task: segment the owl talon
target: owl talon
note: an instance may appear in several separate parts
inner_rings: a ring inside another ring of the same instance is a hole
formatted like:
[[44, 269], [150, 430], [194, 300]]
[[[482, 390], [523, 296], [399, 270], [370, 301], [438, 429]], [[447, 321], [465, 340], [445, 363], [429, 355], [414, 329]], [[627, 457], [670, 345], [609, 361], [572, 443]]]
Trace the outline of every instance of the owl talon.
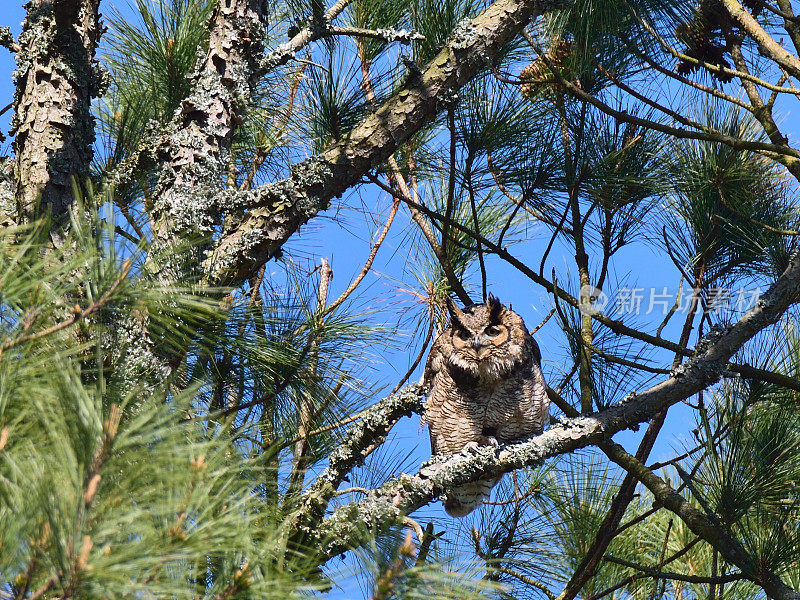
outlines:
[[492, 436], [484, 436], [478, 441], [471, 441], [465, 444], [462, 449], [462, 453], [469, 454], [475, 454], [480, 448], [488, 446], [495, 448], [499, 447], [500, 445], [497, 439]]

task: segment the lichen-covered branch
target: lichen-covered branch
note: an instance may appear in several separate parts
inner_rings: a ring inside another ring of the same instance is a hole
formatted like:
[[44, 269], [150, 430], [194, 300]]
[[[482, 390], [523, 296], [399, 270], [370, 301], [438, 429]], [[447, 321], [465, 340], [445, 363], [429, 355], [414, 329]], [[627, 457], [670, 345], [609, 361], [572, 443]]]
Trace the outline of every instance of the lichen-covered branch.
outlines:
[[549, 0], [497, 0], [475, 19], [462, 21], [454, 30], [451, 39], [421, 73], [412, 73], [400, 90], [350, 132], [347, 138], [327, 151], [298, 164], [289, 178], [266, 185], [241, 201], [249, 210], [224, 235], [205, 262], [204, 269], [212, 283], [226, 283], [242, 281], [268, 259], [276, 255], [285, 241], [314, 215], [327, 208], [332, 199], [360, 181], [364, 174], [383, 163], [407, 140], [449, 103], [460, 88], [490, 62], [500, 49], [537, 15], [561, 5]]
[[352, 0], [337, 0], [322, 16], [321, 22], [313, 22], [299, 31], [287, 42], [270, 51], [263, 56], [261, 63], [264, 70], [269, 70], [277, 66], [285, 64], [292, 60], [298, 52], [310, 43], [323, 37], [330, 32], [332, 21], [349, 5]]
[[73, 200], [73, 178], [80, 184], [88, 176], [94, 138], [94, 120], [90, 112], [90, 101], [102, 92], [106, 79], [94, 56], [100, 33], [98, 8], [101, 0], [33, 0], [26, 5], [27, 13], [18, 43], [16, 55], [17, 68], [14, 73], [15, 93], [13, 122], [15, 165], [15, 207], [18, 222], [29, 222], [48, 211], [57, 219], [65, 215]]
[[181, 104], [172, 120], [169, 133], [162, 137], [154, 152], [157, 168], [157, 182], [152, 193], [153, 205], [150, 212], [153, 223], [154, 252], [188, 242], [195, 244], [190, 251], [175, 256], [182, 262], [172, 266], [166, 277], [180, 281], [198, 268], [203, 245], [197, 243], [210, 239], [214, 226], [218, 224], [218, 209], [214, 201], [220, 189], [235, 130], [243, 120], [252, 95], [252, 90], [262, 72], [260, 62], [264, 49], [265, 35], [263, 4], [260, 0], [228, 0], [216, 4], [210, 20], [210, 34], [207, 51], [199, 60], [191, 77], [194, 83], [192, 92]]
[[407, 45], [415, 40], [426, 39], [422, 35], [414, 31], [403, 29], [395, 29], [391, 28], [372, 30], [356, 27], [338, 26], [330, 28], [330, 34], [340, 36], [363, 37], [375, 39], [390, 43], [398, 42]]
[[789, 307], [800, 299], [800, 253], [796, 253], [784, 273], [757, 302], [755, 307], [733, 325], [723, 329], [715, 328], [699, 342], [695, 355], [673, 371], [669, 378], [642, 392], [629, 394], [625, 399], [598, 413], [564, 420], [531, 440], [499, 448], [485, 447], [469, 455], [460, 454], [447, 458], [435, 457], [415, 475], [403, 475], [392, 479], [360, 501], [340, 507], [316, 530], [317, 543], [324, 561], [355, 546], [365, 525], [375, 532], [384, 530], [454, 486], [484, 478], [494, 477], [522, 467], [535, 465], [547, 458], [566, 453], [591, 445], [601, 445], [617, 432], [636, 427], [666, 408], [701, 391], [720, 380], [730, 357], [760, 331], [777, 322]]
[[406, 387], [376, 403], [365, 411], [359, 421], [349, 429], [342, 444], [333, 451], [328, 460], [328, 466], [310, 487], [305, 492], [300, 500], [296, 520], [299, 539], [308, 535], [312, 530], [311, 525], [321, 520], [337, 488], [354, 469], [362, 464], [370, 448], [382, 442], [389, 430], [403, 417], [422, 411], [422, 387], [414, 384]]

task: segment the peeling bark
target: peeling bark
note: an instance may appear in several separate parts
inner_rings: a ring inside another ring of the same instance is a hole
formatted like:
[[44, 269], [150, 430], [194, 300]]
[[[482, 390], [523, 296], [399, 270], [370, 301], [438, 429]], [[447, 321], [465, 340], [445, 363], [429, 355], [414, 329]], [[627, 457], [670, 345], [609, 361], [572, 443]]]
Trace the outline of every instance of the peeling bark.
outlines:
[[73, 178], [80, 186], [88, 175], [94, 139], [94, 120], [90, 112], [91, 99], [100, 95], [106, 79], [94, 58], [100, 32], [98, 7], [101, 0], [31, 0], [27, 5], [27, 11], [16, 57], [14, 115], [12, 126], [15, 137], [13, 146], [16, 157], [14, 180], [18, 182], [15, 197], [17, 220], [22, 223], [29, 222], [50, 211], [57, 222], [65, 216], [73, 201]]
[[800, 300], [800, 253], [796, 253], [787, 269], [748, 313], [732, 326], [724, 329], [714, 329], [699, 342], [695, 356], [674, 370], [669, 378], [642, 392], [629, 394], [625, 399], [598, 413], [565, 420], [531, 440], [498, 448], [484, 447], [471, 454], [459, 454], [446, 458], [436, 457], [424, 465], [416, 475], [402, 475], [389, 481], [362, 500], [339, 508], [316, 530], [317, 542], [323, 562], [355, 546], [365, 526], [375, 532], [388, 528], [407, 515], [427, 504], [454, 486], [481, 479], [495, 477], [519, 468], [538, 464], [547, 458], [603, 443], [619, 431], [636, 428], [664, 409], [716, 383], [724, 372], [727, 361], [749, 340], [760, 331], [778, 321], [790, 305]]
[[14, 225], [16, 212], [14, 202], [16, 185], [13, 175], [14, 166], [12, 160], [8, 157], [2, 157], [0, 160], [0, 228]]
[[260, 61], [264, 51], [263, 43], [265, 38], [263, 4], [260, 0], [223, 0], [218, 2], [211, 16], [208, 50], [198, 63], [193, 74], [194, 86], [191, 95], [182, 102], [175, 115], [168, 134], [162, 138], [154, 153], [158, 180], [152, 194], [154, 199], [151, 214], [154, 225], [154, 254], [178, 244], [192, 244], [188, 251], [175, 254], [170, 259], [181, 263], [159, 267], [168, 280], [179, 281], [197, 272], [204, 247], [201, 241], [211, 239], [213, 227], [219, 223], [219, 208], [214, 201], [225, 180], [225, 170], [235, 130], [243, 120], [255, 85], [262, 72]]
[[438, 111], [452, 103], [459, 89], [489, 63], [503, 45], [508, 42], [535, 16], [564, 5], [550, 0], [497, 0], [475, 19], [462, 21], [454, 31], [450, 41], [420, 74], [410, 73], [408, 79], [398, 92], [353, 130], [346, 139], [324, 153], [296, 165], [289, 179], [268, 184], [251, 193], [221, 194], [220, 203], [232, 211], [245, 211], [243, 217], [230, 225], [203, 266], [207, 279], [214, 284], [242, 282], [267, 260], [275, 256], [287, 239], [312, 217], [329, 206], [331, 200], [359, 182], [364, 174], [386, 161], [398, 147], [435, 117]]

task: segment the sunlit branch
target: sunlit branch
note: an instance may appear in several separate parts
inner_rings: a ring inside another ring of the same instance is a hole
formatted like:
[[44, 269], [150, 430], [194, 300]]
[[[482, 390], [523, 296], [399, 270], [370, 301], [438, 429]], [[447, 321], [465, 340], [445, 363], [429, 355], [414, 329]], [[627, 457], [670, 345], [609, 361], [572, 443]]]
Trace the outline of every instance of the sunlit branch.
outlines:
[[726, 199], [725, 195], [722, 191], [722, 189], [718, 189], [721, 202], [728, 209], [739, 217], [758, 227], [760, 227], [772, 233], [787, 236], [796, 236], [800, 235], [800, 231], [792, 230], [787, 230], [776, 228], [768, 224], [753, 218], [750, 216], [743, 213], [735, 207]]
[[552, 593], [548, 587], [544, 584], [535, 579], [524, 574], [509, 568], [500, 566], [492, 567], [493, 570], [510, 576], [520, 581], [525, 584], [537, 589], [543, 593], [551, 600], [556, 600], [556, 595]]
[[740, 25], [752, 39], [756, 41], [762, 54], [776, 62], [793, 74], [796, 78], [800, 77], [800, 60], [789, 52], [777, 42], [765, 31], [748, 10], [743, 7], [737, 0], [722, 0], [722, 3], [729, 13]]
[[379, 439], [383, 439], [400, 418], [422, 410], [421, 389], [418, 385], [410, 385], [374, 404], [361, 413], [361, 419], [350, 428], [345, 437], [343, 443], [330, 454], [327, 468], [304, 493], [298, 503], [299, 509], [297, 517], [297, 537], [301, 539], [305, 536], [314, 535], [317, 528], [310, 526], [323, 516], [334, 492], [354, 468], [362, 463], [368, 451]]
[[776, 9], [764, 0], [757, 0], [761, 6], [763, 6], [784, 19], [784, 28], [791, 40], [796, 53], [800, 53], [800, 23], [795, 15], [791, 4], [791, 0], [777, 0], [780, 10]]
[[394, 387], [391, 393], [397, 392], [409, 379], [422, 360], [432, 339], [435, 329], [435, 322], [432, 315], [430, 314], [428, 330], [417, 355], [405, 374]]
[[393, 203], [385, 224], [369, 253], [367, 260], [358, 275], [348, 287], [338, 298], [324, 309], [323, 314], [328, 314], [332, 312], [346, 300], [355, 290], [370, 270], [377, 254], [392, 224], [400, 203], [399, 199], [395, 199]]
[[[285, 110], [279, 123], [274, 124], [275, 130], [270, 136], [278, 141], [284, 134], [288, 126], [294, 111], [298, 90], [302, 82], [308, 65], [302, 62], [293, 75]], [[267, 157], [270, 149], [260, 144], [256, 149], [249, 172], [240, 186], [240, 189], [245, 190], [251, 189], [256, 176]]]
[[402, 29], [384, 29], [372, 30], [358, 27], [346, 26], [337, 26], [332, 28], [328, 31], [328, 35], [359, 37], [375, 39], [383, 41], [388, 43], [397, 42], [407, 45], [416, 40], [425, 40], [424, 36], [416, 32]]
[[[632, 368], [656, 374], [669, 374], [670, 370], [661, 368], [653, 367], [610, 354], [598, 348], [568, 328], [564, 328], [565, 333], [571, 337], [579, 344], [587, 348], [608, 362], [618, 364]], [[564, 323], [568, 322], [567, 316], [562, 311], [559, 304], [558, 295], [553, 295], [555, 307]], [[554, 280], [554, 286], [556, 285]]]
[[263, 57], [264, 70], [268, 70], [280, 65], [285, 64], [294, 58], [297, 53], [310, 43], [324, 37], [329, 30], [330, 24], [353, 0], [337, 0], [324, 14], [321, 19], [322, 23], [313, 23], [297, 32], [287, 43], [281, 45]]
[[645, 104], [667, 115], [684, 126], [689, 127], [711, 134], [716, 134], [721, 133], [708, 126], [693, 120], [667, 107], [639, 92], [626, 84], [614, 74], [608, 71], [599, 63], [597, 63], [598, 70], [616, 85], [620, 89]]

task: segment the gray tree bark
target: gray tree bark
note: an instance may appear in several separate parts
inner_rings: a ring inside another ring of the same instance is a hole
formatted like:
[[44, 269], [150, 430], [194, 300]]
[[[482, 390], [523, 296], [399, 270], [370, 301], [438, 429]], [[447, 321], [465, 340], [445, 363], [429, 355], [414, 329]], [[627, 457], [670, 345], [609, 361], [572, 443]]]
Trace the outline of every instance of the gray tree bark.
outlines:
[[[62, 223], [73, 201], [73, 182], [80, 186], [88, 176], [94, 138], [94, 120], [90, 111], [91, 100], [99, 95], [104, 85], [104, 75], [95, 59], [95, 52], [100, 34], [98, 9], [100, 0], [33, 0], [27, 4], [27, 13], [16, 56], [17, 68], [14, 74], [16, 88], [13, 123], [15, 161], [14, 178], [16, 182], [15, 199], [18, 222], [27, 223], [50, 211], [56, 222]], [[59, 236], [57, 227], [53, 232], [54, 240]]]

